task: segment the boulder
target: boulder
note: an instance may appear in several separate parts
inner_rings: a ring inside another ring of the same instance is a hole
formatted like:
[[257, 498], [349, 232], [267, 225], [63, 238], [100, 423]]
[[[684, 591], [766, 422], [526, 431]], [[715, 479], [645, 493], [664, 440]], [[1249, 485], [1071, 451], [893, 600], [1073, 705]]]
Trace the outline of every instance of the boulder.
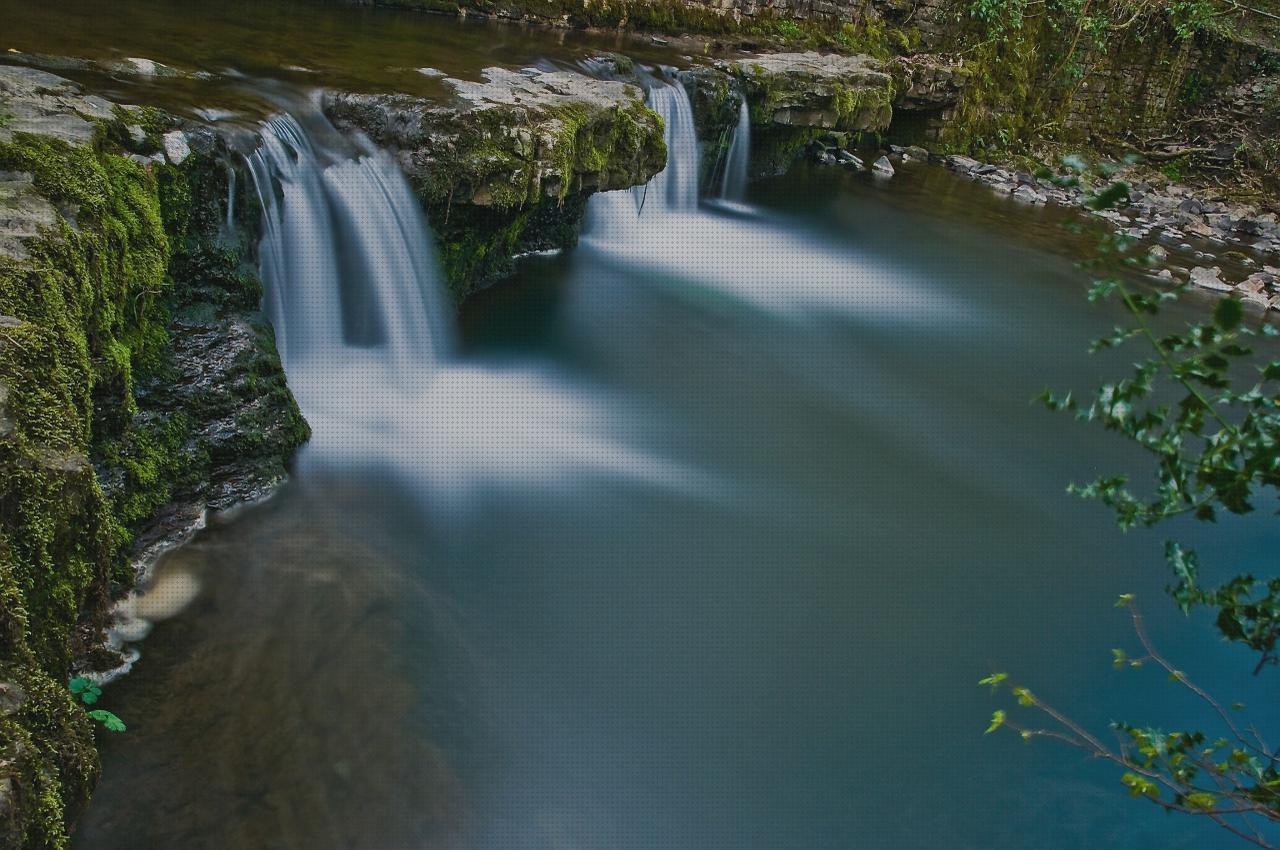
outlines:
[[872, 168], [873, 172], [885, 176], [892, 176], [896, 173], [892, 164], [886, 156], [882, 156], [873, 163]]
[[1190, 279], [1193, 284], [1202, 288], [1220, 292], [1230, 292], [1235, 288], [1221, 280], [1221, 269], [1217, 267], [1193, 267], [1190, 272]]
[[752, 110], [753, 124], [869, 132], [880, 132], [887, 129], [892, 118], [894, 82], [878, 61], [868, 56], [825, 55], [809, 52], [771, 54], [717, 63], [718, 67], [740, 80]]
[[921, 54], [913, 56], [895, 58], [886, 68], [895, 80], [894, 108], [903, 111], [935, 111], [954, 106], [959, 102], [962, 91], [961, 82], [964, 78], [962, 61], [947, 56]]
[[191, 149], [185, 134], [180, 129], [163, 134], [162, 140], [165, 156], [171, 164], [178, 165], [185, 161], [191, 154]]
[[959, 155], [951, 155], [946, 158], [946, 165], [953, 170], [962, 173], [973, 173], [983, 165], [980, 162], [967, 156]]
[[865, 168], [865, 164], [862, 159], [846, 150], [841, 149], [835, 155], [836, 160], [841, 164], [859, 170]]
[[471, 204], [511, 209], [530, 207], [544, 198], [562, 200], [571, 194], [620, 189], [643, 184], [665, 166], [666, 152], [660, 118], [645, 106], [644, 94], [637, 86], [617, 81], [597, 80], [575, 72], [488, 68], [481, 83], [447, 78], [457, 97], [445, 104], [405, 94], [330, 93], [325, 99], [325, 111], [338, 126], [361, 130], [381, 146], [398, 152], [399, 161], [420, 195], [431, 205]]

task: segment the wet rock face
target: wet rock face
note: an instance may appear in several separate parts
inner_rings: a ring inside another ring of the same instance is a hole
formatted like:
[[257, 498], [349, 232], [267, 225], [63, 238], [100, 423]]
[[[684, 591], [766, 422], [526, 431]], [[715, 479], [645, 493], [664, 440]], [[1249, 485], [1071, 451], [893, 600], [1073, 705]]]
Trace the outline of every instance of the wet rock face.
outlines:
[[112, 104], [101, 97], [84, 94], [76, 84], [50, 73], [33, 68], [14, 66], [0, 66], [0, 99], [5, 105], [6, 120], [0, 123], [0, 141], [8, 141], [16, 133], [32, 133], [76, 144], [86, 144], [93, 140], [95, 121], [112, 118]]
[[517, 72], [492, 67], [484, 72], [485, 82], [447, 80], [457, 93], [455, 103], [442, 105], [409, 95], [331, 94], [326, 101], [326, 112], [338, 125], [361, 130], [382, 146], [395, 150], [412, 182], [429, 204], [470, 204], [511, 209], [535, 205], [541, 198], [562, 199], [573, 193], [612, 190], [643, 184], [666, 164], [660, 119], [645, 106], [643, 93], [638, 87], [617, 81], [593, 79], [574, 72], [527, 70]]
[[825, 55], [807, 52], [774, 54], [718, 63], [717, 67], [737, 78], [741, 82], [751, 108], [753, 124], [846, 131], [879, 132], [887, 128], [892, 117], [894, 82], [877, 61], [867, 56]]

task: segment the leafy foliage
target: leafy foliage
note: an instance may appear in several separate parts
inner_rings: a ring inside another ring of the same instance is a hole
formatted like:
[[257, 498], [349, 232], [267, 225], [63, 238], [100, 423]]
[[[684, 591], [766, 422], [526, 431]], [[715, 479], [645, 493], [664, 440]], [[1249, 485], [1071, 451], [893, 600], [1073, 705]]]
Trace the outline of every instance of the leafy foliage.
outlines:
[[[73, 677], [69, 683], [69, 688], [74, 698], [87, 707], [97, 703], [102, 693], [101, 689], [93, 680], [86, 677]], [[126, 732], [126, 726], [120, 718], [112, 712], [101, 709], [93, 709], [86, 712], [88, 716], [99, 723], [107, 730], [113, 732]]]
[[[1046, 390], [1039, 399], [1052, 410], [1068, 412], [1123, 436], [1155, 461], [1155, 485], [1137, 493], [1126, 475], [1104, 475], [1069, 488], [1074, 494], [1099, 500], [1113, 510], [1119, 527], [1149, 526], [1183, 514], [1211, 524], [1222, 514], [1248, 514], [1280, 494], [1280, 362], [1258, 356], [1259, 339], [1278, 335], [1271, 325], [1246, 319], [1242, 302], [1231, 297], [1219, 301], [1209, 318], [1172, 331], [1160, 320], [1162, 308], [1182, 294], [1183, 287], [1165, 291], [1137, 288], [1123, 272], [1128, 267], [1148, 267], [1151, 259], [1126, 236], [1106, 237], [1097, 256], [1084, 265], [1103, 271], [1088, 292], [1090, 301], [1119, 300], [1130, 320], [1091, 344], [1094, 353], [1140, 341], [1147, 351], [1126, 377], [1104, 384], [1083, 399]], [[1023, 687], [1010, 686], [1018, 705], [1034, 709], [1051, 722], [1046, 728], [1025, 726], [998, 710], [987, 732], [1008, 728], [1025, 738], [1050, 737], [1081, 748], [1122, 768], [1121, 782], [1131, 794], [1169, 810], [1208, 818], [1243, 840], [1261, 847], [1275, 847], [1257, 824], [1280, 822], [1280, 756], [1256, 727], [1235, 716], [1244, 706], [1226, 708], [1154, 648], [1132, 594], [1123, 594], [1116, 605], [1129, 611], [1143, 652], [1134, 658], [1121, 649], [1112, 649], [1112, 665], [1120, 670], [1154, 666], [1212, 708], [1222, 725], [1219, 735], [1193, 731], [1165, 732], [1155, 727], [1114, 722], [1117, 744], [1109, 744]], [[1239, 575], [1214, 588], [1202, 585], [1198, 553], [1168, 540], [1163, 554], [1175, 580], [1166, 590], [1184, 614], [1199, 606], [1216, 611], [1216, 628], [1224, 638], [1258, 654], [1254, 674], [1277, 662], [1276, 644], [1280, 637], [1280, 579]], [[1128, 188], [1103, 170], [1104, 183], [1092, 191], [1090, 206], [1102, 210], [1122, 202]], [[1067, 182], [1087, 182], [1094, 170], [1079, 157], [1067, 159]], [[994, 673], [979, 682], [996, 692], [1007, 684], [1007, 673]]]

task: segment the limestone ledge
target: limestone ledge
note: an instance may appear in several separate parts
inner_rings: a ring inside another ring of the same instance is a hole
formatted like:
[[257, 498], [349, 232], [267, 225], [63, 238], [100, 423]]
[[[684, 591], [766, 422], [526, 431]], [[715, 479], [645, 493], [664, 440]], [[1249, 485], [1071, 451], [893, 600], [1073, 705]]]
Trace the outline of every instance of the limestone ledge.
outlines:
[[329, 93], [324, 101], [325, 112], [339, 128], [364, 133], [380, 147], [393, 151], [427, 210], [451, 292], [456, 299], [511, 272], [515, 256], [525, 252], [572, 247], [589, 194], [641, 185], [665, 166], [666, 154], [661, 118], [647, 107], [640, 87], [619, 81], [597, 80], [575, 72], [489, 68], [482, 82], [447, 79], [456, 94], [449, 103], [401, 94]]
[[739, 80], [751, 106], [753, 125], [776, 125], [862, 132], [881, 132], [888, 127], [893, 114], [894, 80], [878, 61], [868, 56], [823, 55], [815, 52], [770, 54], [714, 63], [716, 67]]
[[488, 68], [482, 82], [446, 79], [457, 95], [452, 102], [443, 104], [404, 94], [330, 93], [325, 102], [326, 113], [339, 126], [361, 130], [381, 146], [397, 151], [404, 170], [429, 205], [473, 204], [511, 209], [532, 205], [544, 198], [562, 200], [570, 194], [626, 188], [643, 183], [663, 167], [666, 155], [660, 118], [645, 106], [643, 91], [627, 83], [594, 79], [574, 72]]

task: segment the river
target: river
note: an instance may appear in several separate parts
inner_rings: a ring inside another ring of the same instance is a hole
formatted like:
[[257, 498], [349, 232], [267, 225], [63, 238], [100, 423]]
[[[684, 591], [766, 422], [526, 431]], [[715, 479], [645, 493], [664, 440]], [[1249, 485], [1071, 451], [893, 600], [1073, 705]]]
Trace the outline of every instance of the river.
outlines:
[[[1265, 570], [1278, 539], [1265, 517], [1120, 535], [1103, 508], [1068, 497], [1065, 484], [1141, 465], [1118, 439], [1030, 403], [1045, 385], [1083, 390], [1123, 369], [1124, 359], [1089, 357], [1085, 346], [1121, 317], [1084, 299], [1088, 276], [1073, 265], [1093, 238], [1063, 231], [1071, 212], [1026, 208], [926, 164], [905, 164], [891, 180], [803, 163], [727, 205], [701, 202], [677, 163], [646, 192], [594, 197], [582, 243], [572, 252], [523, 259], [515, 277], [473, 297], [455, 318], [444, 302], [425, 223], [388, 164], [372, 157], [312, 176], [323, 203], [285, 194], [267, 296], [291, 383], [315, 431], [288, 484], [267, 503], [226, 515], [157, 566], [158, 621], [134, 670], [103, 697], [131, 729], [103, 741], [104, 777], [74, 841], [83, 850], [198, 848], [568, 850], [727, 850], [1203, 848], [1219, 839], [1213, 830], [1126, 798], [1115, 771], [1055, 745], [981, 734], [997, 703], [976, 681], [1007, 668], [1044, 697], [1101, 732], [1112, 718], [1171, 724], [1208, 723], [1204, 710], [1153, 672], [1111, 670], [1110, 648], [1135, 644], [1116, 595], [1138, 593], [1160, 646], [1212, 690], [1256, 704], [1280, 696], [1273, 678], [1254, 680], [1246, 654], [1215, 642], [1203, 617], [1182, 618], [1164, 598], [1163, 534], [1198, 543], [1212, 572]], [[583, 52], [550, 32], [454, 39], [455, 21], [345, 9], [361, 16], [363, 38], [435, 38], [457, 66]], [[318, 46], [292, 64], [366, 69], [347, 48]], [[311, 15], [311, 4], [261, 4], [276, 26]], [[311, 202], [350, 214], [301, 226], [297, 212]], [[382, 328], [354, 345], [347, 310]], [[222, 31], [187, 62], [206, 61], [235, 38]], [[296, 157], [256, 163], [268, 184]], [[678, 134], [678, 92], [660, 104]], [[424, 50], [375, 65], [411, 67]], [[22, 50], [67, 49], [32, 36]], [[111, 31], [124, 56], [144, 48]]]

